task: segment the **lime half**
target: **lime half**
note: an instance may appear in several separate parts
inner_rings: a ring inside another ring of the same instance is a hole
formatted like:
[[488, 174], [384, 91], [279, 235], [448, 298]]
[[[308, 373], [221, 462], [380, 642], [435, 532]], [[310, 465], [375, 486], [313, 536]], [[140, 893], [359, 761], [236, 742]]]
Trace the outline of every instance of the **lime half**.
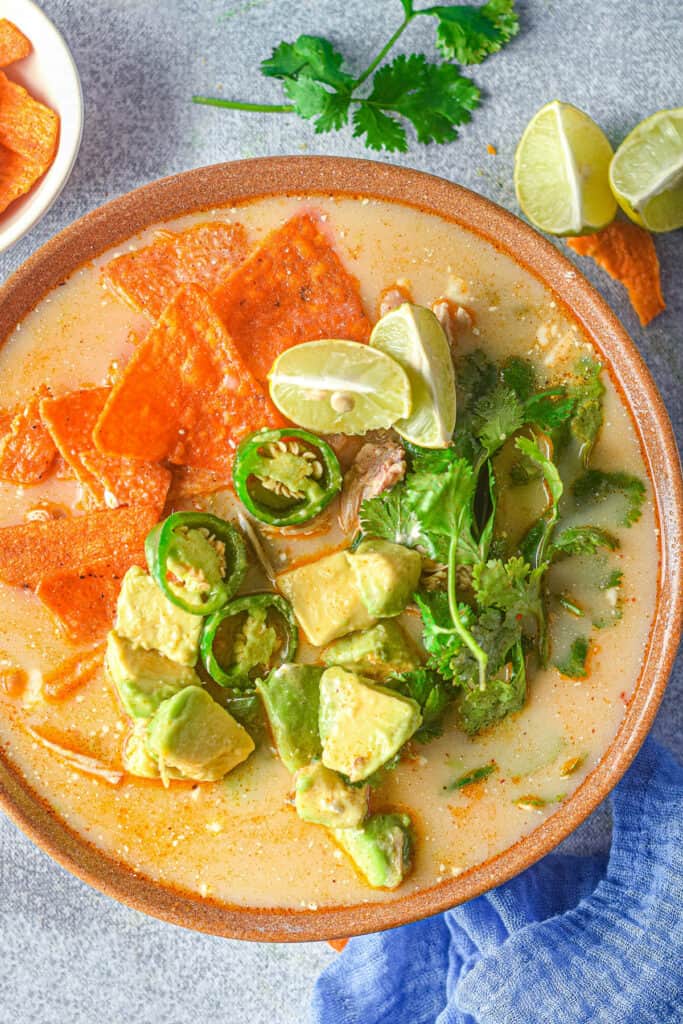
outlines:
[[414, 444], [428, 448], [446, 447], [450, 441], [455, 427], [456, 411], [455, 375], [448, 341], [442, 327], [432, 311], [422, 306], [404, 303], [381, 318], [373, 330], [370, 340], [371, 346], [390, 356], [400, 364], [406, 372], [410, 381], [412, 397], [412, 408], [409, 416], [395, 422], [394, 427], [404, 438]]
[[553, 101], [539, 110], [528, 124], [517, 147], [514, 174], [517, 197], [523, 212], [532, 223], [542, 230], [555, 235], [578, 235], [598, 230], [612, 221], [618, 208], [610, 189], [608, 175], [612, 151], [609, 141], [597, 124], [584, 112], [569, 104]]
[[409, 415], [411, 408], [411, 384], [403, 368], [390, 357], [362, 343], [343, 340], [320, 340], [297, 345], [283, 352], [276, 360], [269, 374], [269, 388], [272, 401], [288, 419], [301, 426], [319, 433], [363, 434], [370, 430], [388, 427]]
[[612, 190], [619, 204], [629, 217], [640, 225], [657, 232], [674, 230], [683, 226], [683, 107], [675, 109], [664, 110], [654, 114], [636, 126], [621, 144], [611, 162], [609, 176]]

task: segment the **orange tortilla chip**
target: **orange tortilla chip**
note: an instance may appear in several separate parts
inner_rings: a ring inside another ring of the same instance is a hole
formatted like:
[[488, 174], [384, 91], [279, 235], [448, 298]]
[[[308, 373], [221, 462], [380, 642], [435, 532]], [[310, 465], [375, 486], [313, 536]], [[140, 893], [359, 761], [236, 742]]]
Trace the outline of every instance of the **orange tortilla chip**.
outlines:
[[0, 67], [4, 67], [28, 56], [31, 52], [32, 46], [30, 41], [13, 22], [3, 18], [0, 22]]
[[180, 233], [158, 232], [154, 243], [134, 252], [126, 253], [113, 259], [104, 267], [102, 278], [109, 288], [136, 310], [147, 313], [156, 321], [171, 300], [176, 290], [183, 284], [197, 284], [209, 290], [244, 260], [247, 254], [247, 241], [246, 232], [242, 225], [223, 222], [209, 222], [198, 224]]
[[610, 276], [626, 287], [632, 305], [642, 325], [646, 325], [666, 308], [661, 289], [659, 263], [652, 235], [641, 227], [628, 221], [618, 220], [595, 234], [567, 239], [567, 245], [580, 255], [592, 257]]
[[104, 500], [107, 507], [116, 507], [123, 505], [148, 504], [163, 509], [171, 480], [171, 472], [157, 463], [150, 463], [123, 457], [106, 455], [94, 449], [82, 454], [81, 459], [86, 469], [93, 474], [104, 489]]
[[15, 200], [26, 193], [27, 193], [43, 172], [40, 167], [31, 160], [20, 154], [14, 152], [3, 145], [0, 145], [0, 214]]
[[40, 407], [41, 416], [62, 457], [73, 470], [75, 476], [87, 489], [95, 500], [94, 507], [116, 507], [120, 505], [148, 504], [163, 508], [171, 479], [170, 472], [157, 464], [104, 455], [96, 450], [92, 434], [110, 393], [110, 388], [101, 387], [74, 391], [58, 397], [43, 400]]
[[[112, 627], [123, 573], [120, 566], [107, 558], [73, 570], [61, 571], [41, 579], [36, 590], [36, 595], [54, 616], [62, 633], [73, 643], [83, 644], [94, 642], [104, 636]], [[144, 565], [144, 559], [141, 554], [137, 560], [138, 564]]]
[[59, 118], [55, 112], [32, 97], [23, 87], [8, 79], [4, 73], [0, 70], [0, 144], [28, 159], [39, 168], [39, 174], [43, 174], [53, 161], [56, 152], [59, 132]]
[[112, 510], [99, 510], [82, 515], [28, 523], [0, 528], [0, 581], [9, 585], [35, 589], [41, 580], [59, 571], [76, 571], [81, 566], [105, 559], [110, 560], [121, 574], [131, 565], [144, 557], [144, 539], [158, 519], [158, 509], [153, 506], [134, 506]]
[[42, 422], [39, 409], [42, 397], [47, 393], [42, 388], [28, 403], [15, 414], [11, 420], [9, 428], [0, 442], [0, 480], [21, 485], [31, 485], [39, 483], [50, 472], [58, 452], [51, 437]]
[[168, 495], [168, 501], [173, 507], [179, 502], [198, 495], [209, 494], [232, 486], [232, 481], [228, 474], [192, 466], [177, 466], [173, 468], [171, 485]]
[[168, 460], [174, 463], [202, 467], [228, 474], [237, 444], [249, 433], [261, 427], [282, 425], [284, 421], [242, 360], [214, 309], [207, 293], [197, 286], [189, 285], [179, 290], [147, 337], [136, 349], [124, 372], [114, 386], [94, 433], [95, 443], [102, 452], [139, 459]]
[[104, 644], [100, 644], [95, 647], [77, 654], [66, 659], [53, 669], [43, 674], [42, 681], [42, 692], [47, 699], [60, 700], [70, 696], [88, 682], [102, 669], [103, 665], [105, 648]]
[[325, 338], [340, 338], [359, 341], [368, 340], [371, 326], [363, 310], [358, 283], [345, 269], [339, 257], [313, 217], [304, 213], [294, 217], [268, 236], [262, 246], [224, 282], [219, 284], [212, 294], [217, 309], [237, 347], [257, 379], [264, 383], [275, 358], [283, 351], [298, 343]]

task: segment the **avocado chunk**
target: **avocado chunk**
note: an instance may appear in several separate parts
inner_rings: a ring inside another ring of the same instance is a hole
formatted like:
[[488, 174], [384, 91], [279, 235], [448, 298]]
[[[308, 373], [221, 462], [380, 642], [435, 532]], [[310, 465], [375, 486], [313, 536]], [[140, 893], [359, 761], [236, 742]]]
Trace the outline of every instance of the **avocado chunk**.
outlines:
[[[148, 741], [148, 724], [146, 720], [138, 719], [133, 723], [133, 727], [126, 739], [123, 750], [123, 764], [125, 771], [134, 776], [146, 778], [159, 779], [161, 775], [158, 760], [154, 754], [150, 751]], [[182, 773], [166, 765], [165, 775], [169, 778], [183, 778]]]
[[323, 653], [323, 659], [326, 665], [336, 665], [344, 667], [376, 680], [383, 680], [392, 675], [411, 671], [419, 667], [420, 661], [416, 651], [401, 627], [392, 618], [379, 623], [366, 631], [354, 633], [339, 639], [329, 646]]
[[162, 779], [167, 766], [181, 772], [183, 776], [200, 782], [218, 780], [249, 756], [254, 749], [254, 742], [244, 728], [202, 688], [189, 685], [161, 704], [148, 726], [148, 748], [158, 760]]
[[369, 680], [341, 668], [333, 667], [325, 670], [320, 681], [319, 727], [322, 744], [322, 761], [325, 766], [346, 775], [352, 783], [364, 780], [394, 756], [421, 724], [422, 717], [419, 705], [414, 701], [391, 690], [373, 684]]
[[405, 610], [417, 588], [422, 568], [422, 559], [419, 552], [386, 540], [373, 539], [362, 542], [349, 559], [359, 594], [369, 614], [378, 618], [396, 616]]
[[160, 778], [158, 760], [150, 751], [147, 744], [147, 723], [143, 720], [137, 720], [134, 725], [125, 742], [123, 750], [123, 766], [126, 772], [132, 775], [145, 778]]
[[118, 693], [125, 710], [133, 718], [148, 718], [153, 715], [162, 701], [167, 699], [184, 687], [190, 685], [200, 685], [199, 677], [192, 668], [173, 661], [156, 651], [149, 651], [136, 647], [127, 639], [113, 631], [108, 634], [105, 658], [105, 668]]
[[198, 657], [199, 641], [203, 620], [200, 616], [186, 612], [169, 601], [150, 576], [137, 566], [133, 566], [125, 574], [118, 599], [115, 629], [119, 636], [130, 641], [135, 647], [157, 651], [171, 660], [185, 666], [195, 666]]
[[317, 762], [298, 769], [295, 776], [295, 804], [298, 815], [305, 821], [339, 829], [356, 828], [361, 825], [367, 813], [368, 799], [368, 787], [351, 787], [335, 772]]
[[341, 551], [282, 574], [277, 578], [277, 586], [292, 605], [297, 619], [310, 642], [316, 646], [322, 646], [347, 633], [368, 628], [377, 621], [368, 611], [360, 596], [347, 552]]
[[289, 771], [293, 772], [321, 756], [321, 746], [318, 728], [319, 686], [323, 669], [318, 666], [290, 664], [284, 664], [271, 672], [265, 679], [257, 681], [256, 688], [262, 698], [273, 737], [280, 758]]
[[333, 830], [334, 839], [350, 857], [371, 886], [377, 888], [393, 889], [400, 885], [412, 866], [413, 846], [411, 820], [407, 815], [395, 814], [377, 814], [368, 819], [361, 828], [338, 828]]

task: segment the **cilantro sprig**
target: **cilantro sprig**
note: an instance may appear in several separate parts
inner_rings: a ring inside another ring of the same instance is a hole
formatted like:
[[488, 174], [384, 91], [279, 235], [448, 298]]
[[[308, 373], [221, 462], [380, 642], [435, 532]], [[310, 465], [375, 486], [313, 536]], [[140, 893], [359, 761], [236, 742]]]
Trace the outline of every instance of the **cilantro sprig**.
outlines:
[[[405, 152], [409, 146], [404, 122], [410, 123], [420, 143], [449, 143], [457, 138], [459, 126], [469, 121], [481, 97], [478, 86], [461, 72], [458, 65], [478, 64], [501, 48], [518, 32], [519, 26], [513, 0], [491, 0], [479, 7], [467, 4], [445, 4], [416, 9], [413, 0], [400, 0], [404, 17], [399, 26], [366, 69], [355, 77], [345, 69], [345, 58], [327, 39], [313, 35], [301, 35], [292, 43], [282, 41], [260, 65], [263, 76], [281, 81], [286, 102], [278, 104], [243, 102], [198, 95], [193, 97], [193, 103], [243, 111], [295, 114], [313, 122], [316, 134], [339, 130], [351, 122], [354, 137], [362, 138], [368, 149]], [[412, 22], [417, 18], [430, 18], [436, 21], [436, 47], [444, 60], [432, 63], [422, 54], [401, 55], [386, 63], [387, 56]]]

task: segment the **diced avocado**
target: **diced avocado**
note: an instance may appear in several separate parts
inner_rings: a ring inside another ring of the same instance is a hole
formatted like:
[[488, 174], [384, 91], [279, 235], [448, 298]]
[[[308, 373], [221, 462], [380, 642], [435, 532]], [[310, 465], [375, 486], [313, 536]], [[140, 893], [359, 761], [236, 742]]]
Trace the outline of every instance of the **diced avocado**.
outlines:
[[169, 601], [150, 576], [137, 566], [133, 566], [125, 574], [118, 599], [115, 629], [119, 636], [129, 640], [134, 646], [149, 650], [156, 650], [171, 660], [183, 665], [194, 666], [198, 657], [199, 641], [203, 620], [201, 616], [191, 614], [176, 606]]
[[295, 804], [297, 812], [302, 820], [337, 829], [356, 828], [362, 824], [367, 813], [368, 799], [368, 787], [351, 787], [336, 773], [318, 762], [300, 768], [295, 775]]
[[[158, 760], [154, 754], [150, 751], [148, 741], [148, 724], [146, 720], [139, 719], [133, 723], [133, 727], [125, 742], [123, 750], [123, 767], [129, 774], [140, 777], [157, 779], [161, 777]], [[165, 775], [169, 778], [184, 778], [181, 772], [166, 765]]]
[[132, 775], [145, 778], [160, 778], [158, 760], [150, 751], [147, 744], [147, 721], [138, 720], [126, 739], [123, 750], [123, 765], [125, 770]]
[[285, 664], [272, 671], [267, 678], [257, 681], [256, 688], [262, 697], [275, 744], [281, 759], [289, 771], [295, 771], [321, 755], [321, 746], [318, 728], [319, 686], [323, 668], [309, 665]]
[[183, 599], [187, 594], [199, 596], [208, 594], [212, 587], [221, 582], [226, 573], [226, 558], [225, 543], [211, 535], [208, 529], [201, 527], [178, 526], [173, 531], [173, 537], [166, 561], [166, 568], [179, 582], [179, 586], [169, 579], [168, 586]]
[[419, 552], [386, 540], [373, 539], [362, 542], [349, 559], [360, 597], [368, 612], [378, 618], [395, 616], [405, 610], [417, 588], [422, 568], [422, 559]]
[[322, 760], [324, 765], [347, 776], [351, 782], [362, 781], [393, 757], [421, 724], [422, 717], [419, 705], [414, 701], [386, 688], [374, 685], [368, 680], [343, 669], [334, 667], [324, 670], [320, 684], [319, 728], [322, 745]]
[[277, 584], [282, 593], [291, 603], [298, 621], [310, 642], [316, 646], [322, 646], [347, 633], [368, 628], [377, 621], [368, 611], [360, 598], [347, 551], [341, 551], [282, 574], [277, 579]]
[[382, 680], [393, 674], [398, 674], [414, 670], [419, 667], [420, 661], [416, 651], [401, 627], [392, 618], [380, 622], [369, 630], [355, 633], [337, 640], [322, 653], [326, 665], [336, 665], [346, 667], [370, 678]]
[[190, 685], [162, 703], [148, 725], [148, 745], [151, 753], [158, 758], [162, 779], [167, 766], [182, 772], [183, 776], [198, 781], [216, 781], [248, 757], [254, 749], [254, 743], [244, 728], [202, 688]]
[[136, 647], [127, 639], [113, 631], [108, 634], [105, 661], [106, 672], [116, 688], [126, 712], [133, 718], [148, 718], [153, 715], [162, 701], [167, 699], [184, 687], [190, 685], [200, 685], [200, 681], [194, 669], [171, 660], [156, 651], [149, 651]]
[[410, 817], [402, 814], [377, 814], [368, 819], [362, 827], [345, 829], [340, 828], [332, 830], [335, 840], [350, 857], [372, 887], [394, 889], [401, 883], [412, 866], [413, 844]]

